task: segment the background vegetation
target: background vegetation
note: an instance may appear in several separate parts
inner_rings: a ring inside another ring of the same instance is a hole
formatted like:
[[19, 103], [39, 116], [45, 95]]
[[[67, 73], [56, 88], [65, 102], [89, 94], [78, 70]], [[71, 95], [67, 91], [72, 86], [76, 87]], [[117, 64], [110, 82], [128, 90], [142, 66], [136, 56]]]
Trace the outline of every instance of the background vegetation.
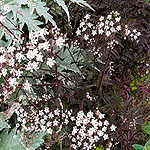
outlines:
[[[149, 85], [150, 77], [149, 71], [150, 67], [149, 61], [150, 57], [150, 6], [149, 1], [141, 0], [90, 0], [86, 1], [82, 0], [2, 0], [0, 4], [0, 88], [0, 149], [9, 150], [32, 150], [36, 149], [63, 150], [77, 149], [116, 150], [150, 150], [150, 144], [149, 138], [150, 132], [150, 127], [149, 123], [150, 119], [149, 111], [150, 105]], [[84, 140], [79, 136], [85, 134]], [[105, 133], [100, 137], [100, 131]], [[84, 124], [83, 120], [89, 122]], [[102, 126], [107, 127], [106, 131]], [[99, 122], [97, 126], [93, 125]], [[80, 128], [84, 129], [81, 132]]]

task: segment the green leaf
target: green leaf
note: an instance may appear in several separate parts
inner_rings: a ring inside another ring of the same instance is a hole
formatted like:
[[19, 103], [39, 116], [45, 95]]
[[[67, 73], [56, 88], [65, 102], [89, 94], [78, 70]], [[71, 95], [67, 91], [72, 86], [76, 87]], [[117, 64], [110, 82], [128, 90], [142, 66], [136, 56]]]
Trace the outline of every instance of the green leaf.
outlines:
[[[18, 131], [16, 135], [16, 130], [18, 129], [14, 128], [14, 130], [13, 128], [9, 134], [8, 133], [8, 129], [3, 130], [3, 131], [0, 135], [0, 150], [26, 150], [26, 146], [25, 142], [21, 140], [21, 133], [19, 132]], [[28, 141], [30, 144], [28, 145], [28, 149], [30, 150], [34, 150], [40, 146], [44, 141], [42, 138], [43, 138], [43, 136], [47, 133], [43, 132], [39, 132], [37, 133], [32, 133], [32, 137], [33, 137], [32, 139], [28, 139]]]
[[37, 20], [36, 20], [38, 16], [34, 14], [31, 15], [28, 8], [24, 7], [21, 7], [20, 10], [22, 15], [18, 15], [19, 20], [22, 22], [22, 28], [23, 26], [26, 22], [26, 26], [27, 25], [30, 32], [33, 31], [38, 31], [41, 29], [37, 26], [42, 24], [42, 22], [41, 22]]
[[77, 4], [83, 7], [84, 6], [88, 7], [92, 10], [95, 11], [86, 1], [82, 0], [70, 0], [74, 3], [78, 3]]
[[150, 140], [145, 144], [146, 150], [150, 150]]
[[130, 87], [135, 85], [135, 80], [130, 83]]
[[103, 145], [101, 145], [97, 147], [96, 146], [96, 150], [104, 150], [104, 149]]
[[45, 18], [46, 24], [49, 20], [55, 27], [57, 27], [56, 23], [53, 19], [53, 15], [52, 17], [48, 12], [49, 8], [44, 6], [47, 4], [44, 2], [42, 2], [38, 0], [39, 1], [35, 1], [35, 3], [34, 10], [35, 8], [39, 16], [43, 16]]
[[143, 128], [144, 131], [148, 134], [150, 134], [150, 125], [145, 125]]
[[25, 143], [21, 143], [21, 139], [20, 132], [18, 132], [17, 136], [16, 133], [16, 128], [14, 128], [14, 130], [13, 128], [9, 134], [8, 133], [8, 129], [5, 129], [0, 135], [0, 140], [1, 138], [0, 143], [0, 150], [26, 150], [26, 148]]
[[68, 21], [70, 21], [70, 18], [68, 9], [64, 1], [65, 0], [56, 0], [56, 2], [57, 2], [59, 6], [61, 6], [66, 13], [68, 18]]
[[[56, 61], [58, 65], [58, 71], [62, 73], [62, 72], [65, 68], [65, 70], [70, 70], [74, 72], [80, 73], [81, 75], [81, 72], [79, 68], [82, 66], [77, 66], [79, 61], [81, 60], [82, 56], [80, 52], [80, 49], [78, 49], [75, 47], [71, 47], [68, 51], [67, 47], [65, 50], [61, 49], [56, 49], [57, 53], [58, 51], [57, 55], [60, 57], [56, 59]], [[70, 54], [69, 52], [70, 49]], [[75, 62], [73, 61], [75, 60]], [[62, 59], [59, 59], [60, 58]], [[74, 57], [74, 60], [73, 59]]]
[[139, 89], [135, 86], [130, 88], [133, 90], [132, 91]]
[[138, 144], [136, 144], [132, 145], [133, 148], [137, 150], [144, 150], [144, 147], [143, 146]]
[[34, 133], [36, 132], [32, 133], [32, 136], [33, 138], [29, 140], [30, 145], [30, 149], [28, 150], [34, 150], [40, 146], [44, 141], [42, 138], [44, 138], [42, 137], [46, 135], [46, 132], [42, 132]]

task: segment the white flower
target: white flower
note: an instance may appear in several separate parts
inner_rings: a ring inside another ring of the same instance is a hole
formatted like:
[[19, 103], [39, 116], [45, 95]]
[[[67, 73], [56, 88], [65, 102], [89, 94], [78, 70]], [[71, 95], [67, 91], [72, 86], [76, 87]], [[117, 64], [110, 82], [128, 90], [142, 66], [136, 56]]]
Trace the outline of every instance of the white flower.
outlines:
[[4, 7], [4, 11], [7, 12], [10, 7], [10, 5], [9, 4], [5, 4]]
[[110, 31], [106, 31], [106, 33], [105, 33], [107, 37], [111, 35], [111, 32]]
[[64, 45], [65, 41], [63, 37], [58, 37], [60, 38], [56, 39], [56, 46], [59, 46], [57, 47], [62, 48]]
[[52, 69], [52, 67], [56, 62], [54, 59], [54, 57], [50, 57], [52, 58], [48, 58], [47, 61], [47, 65], [51, 67]]
[[137, 33], [137, 30], [135, 29], [134, 28], [133, 33]]
[[80, 24], [80, 28], [84, 26], [85, 24], [85, 22], [81, 22]]
[[33, 49], [35, 50], [28, 50], [27, 54], [26, 54], [28, 59], [30, 60], [34, 58], [37, 54], [38, 53], [37, 49]]
[[50, 127], [52, 123], [53, 122], [48, 121], [46, 125], [48, 126], [46, 127]]
[[106, 126], [110, 125], [109, 124], [109, 123], [106, 119], [104, 122], [105, 127]]
[[104, 134], [103, 136], [104, 140], [107, 140], [108, 138], [108, 134]]
[[102, 129], [103, 132], [106, 132], [107, 131], [107, 127], [105, 125]]
[[85, 142], [82, 144], [86, 147], [88, 147], [88, 143], [86, 142]]
[[131, 32], [130, 37], [133, 37], [135, 35], [132, 33]]
[[65, 119], [64, 123], [67, 124], [69, 123], [69, 120], [67, 119]]
[[113, 12], [115, 16], [119, 16], [121, 14], [116, 11], [114, 12]]
[[83, 27], [82, 30], [82, 32], [86, 31], [87, 27]]
[[108, 25], [109, 23], [109, 21], [107, 19], [105, 22], [105, 25]]
[[115, 25], [114, 24], [113, 20], [112, 22], [111, 20], [109, 24], [111, 25], [109, 26], [111, 26]]
[[81, 30], [78, 28], [76, 32], [77, 37], [79, 35], [81, 35]]
[[46, 115], [45, 114], [43, 118], [46, 120], [47, 120], [48, 116]]
[[108, 30], [109, 28], [110, 27], [106, 25], [104, 28], [104, 30]]
[[97, 142], [101, 139], [99, 137], [95, 135], [94, 137], [94, 141]]
[[114, 31], [115, 33], [116, 31], [114, 27], [111, 27], [110, 30], [113, 34]]
[[19, 53], [16, 53], [16, 60], [18, 60], [18, 62], [22, 62], [20, 61], [25, 59], [25, 57], [21, 52], [17, 52]]
[[117, 31], [121, 31], [121, 26], [119, 24], [116, 28]]
[[26, 70], [29, 71], [33, 72], [33, 70], [37, 70], [38, 68], [38, 62], [34, 62], [36, 61], [32, 62], [30, 60], [26, 66]]
[[115, 17], [116, 22], [119, 22], [121, 19], [121, 17], [117, 17], [116, 19]]
[[74, 138], [72, 138], [72, 142], [76, 142], [76, 139]]
[[102, 28], [104, 25], [104, 23], [102, 22], [97, 26], [100, 28]]
[[47, 131], [47, 133], [52, 134], [53, 130], [50, 128], [48, 128]]
[[41, 119], [40, 122], [44, 125], [46, 122], [44, 119]]
[[42, 62], [43, 62], [43, 58], [42, 60], [43, 56], [41, 53], [38, 53], [36, 56], [36, 60]]
[[101, 119], [103, 119], [105, 115], [105, 114], [100, 113], [98, 117]]
[[40, 43], [38, 44], [38, 48], [39, 50], [43, 49], [48, 51], [50, 46], [49, 42], [43, 42], [45, 43]]
[[91, 123], [96, 129], [98, 125], [98, 124], [97, 120], [93, 119], [92, 118]]
[[129, 29], [125, 29], [125, 35], [128, 36], [131, 32]]
[[52, 112], [50, 112], [48, 116], [49, 116], [49, 117], [51, 120], [54, 116]]
[[44, 28], [42, 30], [41, 28], [40, 35], [43, 36], [44, 36], [49, 34], [48, 29]]
[[90, 29], [93, 25], [93, 24], [89, 22], [88, 24], [87, 24]]
[[100, 137], [104, 135], [104, 132], [100, 130], [98, 131], [97, 132], [98, 136]]
[[76, 126], [80, 126], [81, 125], [81, 121], [76, 120], [78, 121], [76, 121]]
[[84, 18], [87, 20], [90, 19], [91, 15], [87, 14], [86, 15]]
[[87, 35], [85, 34], [83, 38], [86, 40], [88, 40], [89, 39], [89, 35]]
[[88, 119], [91, 119], [93, 116], [93, 112], [90, 110], [87, 114]]
[[6, 60], [4, 56], [2, 54], [0, 57], [0, 63], [2, 63], [6, 62]]
[[58, 116], [59, 116], [60, 110], [58, 108], [54, 110], [54, 114]]
[[59, 122], [55, 119], [53, 122], [53, 125], [56, 126], [57, 126]]
[[135, 34], [134, 39], [136, 40], [138, 38]]
[[102, 16], [98, 19], [101, 21], [105, 20], [104, 19], [104, 16]]
[[107, 15], [107, 19], [110, 20], [112, 19], [112, 15]]
[[48, 107], [44, 107], [46, 108], [44, 109], [45, 113], [49, 113], [49, 108]]
[[99, 121], [98, 123], [100, 128], [101, 127], [103, 123], [101, 122], [103, 121]]
[[40, 116], [44, 115], [43, 110], [39, 110], [39, 114]]
[[96, 30], [92, 30], [92, 34], [94, 37], [97, 33], [97, 31]]
[[79, 148], [82, 144], [79, 140], [78, 143]]
[[95, 129], [94, 128], [90, 128], [88, 131], [89, 136], [92, 136], [95, 131]]
[[74, 116], [70, 118], [73, 122], [74, 121], [76, 120]]
[[74, 127], [73, 128], [72, 135], [74, 135], [78, 132], [79, 128], [78, 130], [76, 126]]
[[76, 150], [77, 148], [78, 147], [74, 144], [70, 145], [72, 146], [72, 148]]
[[83, 120], [83, 124], [86, 125], [90, 122], [89, 121], [87, 117]]
[[102, 35], [104, 31], [105, 30], [100, 29], [99, 31], [98, 29], [99, 34], [101, 34]]
[[142, 34], [139, 32], [138, 31], [136, 35], [139, 36]]
[[1, 71], [3, 76], [5, 77], [7, 73], [7, 69], [6, 68], [2, 68], [2, 70]]
[[112, 130], [110, 131], [115, 131], [117, 127], [116, 126], [112, 124], [110, 128]]
[[14, 46], [10, 46], [8, 49], [8, 53], [14, 54], [12, 53], [14, 52], [16, 48]]
[[16, 74], [17, 78], [19, 78], [23, 72], [22, 70], [21, 72], [19, 68], [17, 71], [16, 69]]
[[10, 78], [8, 79], [10, 86], [15, 87], [18, 83], [16, 79], [17, 78]]

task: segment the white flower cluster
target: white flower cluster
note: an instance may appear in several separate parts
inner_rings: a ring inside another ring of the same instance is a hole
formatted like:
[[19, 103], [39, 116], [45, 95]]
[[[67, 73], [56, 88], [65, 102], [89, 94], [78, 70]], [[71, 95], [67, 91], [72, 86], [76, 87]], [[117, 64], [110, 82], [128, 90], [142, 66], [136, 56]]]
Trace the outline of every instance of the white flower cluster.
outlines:
[[101, 113], [100, 112], [97, 108], [95, 112], [90, 111], [86, 114], [84, 114], [84, 112], [82, 110], [77, 113], [77, 117], [75, 119], [75, 127], [74, 125], [71, 135], [70, 133], [70, 137], [72, 142], [72, 148], [75, 149], [89, 150], [93, 148], [98, 141], [106, 140], [109, 139], [113, 140], [111, 137], [112, 132], [116, 130], [117, 127], [114, 125], [109, 123], [109, 121], [104, 119], [105, 117], [105, 115]]
[[90, 101], [95, 100], [95, 97], [90, 96], [90, 93], [88, 92], [87, 91], [86, 98], [90, 100]]
[[[41, 68], [40, 66], [43, 64], [47, 65], [50, 69], [54, 66], [56, 62], [55, 59], [55, 55], [52, 50], [53, 46], [50, 41], [46, 39], [46, 36], [50, 33], [44, 28], [40, 30], [42, 31], [36, 32], [31, 32], [29, 35], [29, 41], [25, 43], [24, 44], [25, 40], [23, 37], [22, 39], [17, 41], [16, 38], [13, 42], [12, 45], [7, 48], [0, 46], [0, 76], [3, 76], [5, 81], [2, 85], [1, 83], [2, 94], [0, 95], [4, 96], [4, 102], [8, 99], [10, 94], [15, 91], [18, 86], [26, 91], [32, 91], [32, 85], [28, 79], [26, 81], [26, 75], [24, 74], [29, 74], [35, 72], [39, 72]], [[53, 42], [52, 43], [56, 42], [57, 41], [52, 38]]]
[[55, 45], [60, 48], [61, 48], [66, 45], [65, 44], [66, 33], [64, 36], [60, 31], [60, 29], [53, 28], [52, 31], [53, 36], [54, 34], [54, 39], [56, 40]]
[[[139, 32], [135, 29], [132, 31], [128, 29], [128, 25], [125, 25], [125, 35], [130, 37], [132, 41], [137, 40], [137, 42], [138, 42], [137, 38], [138, 40], [138, 37], [142, 34]], [[126, 39], [126, 37], [123, 38]]]
[[[104, 46], [108, 47], [107, 48], [113, 49], [115, 45], [119, 43], [114, 37], [115, 37], [114, 34], [118, 33], [122, 35], [124, 38], [125, 39], [128, 37], [130, 37], [132, 41], [135, 40], [138, 42], [138, 37], [142, 34], [135, 29], [131, 30], [128, 27], [128, 25], [125, 25], [121, 23], [121, 18], [120, 13], [119, 13], [116, 11], [112, 11], [111, 13], [106, 16], [100, 16], [98, 21], [96, 22], [92, 22], [91, 15], [87, 14], [81, 21], [79, 27], [77, 28], [76, 35], [78, 36], [82, 36], [90, 50], [91, 51], [93, 52], [94, 55], [98, 55], [103, 47], [104, 45], [104, 41], [108, 44]], [[101, 49], [94, 47], [98, 44], [103, 44], [99, 47], [101, 47]], [[91, 49], [92, 47], [92, 50]]]
[[59, 101], [59, 107], [56, 107], [56, 105], [54, 110], [54, 107], [50, 109], [49, 107], [44, 107], [44, 109], [38, 109], [34, 106], [28, 106], [27, 108], [22, 106], [19, 108], [15, 110], [15, 111], [17, 115], [17, 120], [18, 122], [16, 126], [19, 128], [20, 127], [26, 131], [29, 132], [44, 132], [46, 131], [47, 133], [52, 135], [53, 134], [60, 132], [63, 126], [63, 125], [67, 125], [69, 122], [69, 120], [68, 120], [71, 116], [72, 110], [70, 111], [65, 110], [64, 111], [63, 106], [61, 101]]

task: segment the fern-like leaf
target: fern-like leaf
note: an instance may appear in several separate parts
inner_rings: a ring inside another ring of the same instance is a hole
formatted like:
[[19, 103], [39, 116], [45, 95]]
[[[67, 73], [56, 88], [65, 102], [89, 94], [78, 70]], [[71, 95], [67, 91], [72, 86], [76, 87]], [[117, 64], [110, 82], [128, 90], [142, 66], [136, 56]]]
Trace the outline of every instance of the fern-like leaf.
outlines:
[[92, 10], [95, 11], [86, 1], [82, 0], [69, 0], [72, 1], [74, 3], [76, 3], [81, 6], [83, 7], [84, 6], [88, 7]]
[[44, 2], [40, 2], [42, 1], [39, 0], [35, 1], [35, 3], [34, 10], [35, 8], [39, 16], [43, 16], [45, 18], [46, 24], [49, 20], [56, 28], [56, 23], [53, 19], [53, 15], [52, 17], [48, 12], [49, 8], [44, 6], [47, 4]]
[[56, 0], [56, 2], [57, 2], [59, 6], [61, 6], [66, 13], [68, 18], [68, 21], [70, 21], [69, 11], [68, 8], [65, 3], [64, 0]]

